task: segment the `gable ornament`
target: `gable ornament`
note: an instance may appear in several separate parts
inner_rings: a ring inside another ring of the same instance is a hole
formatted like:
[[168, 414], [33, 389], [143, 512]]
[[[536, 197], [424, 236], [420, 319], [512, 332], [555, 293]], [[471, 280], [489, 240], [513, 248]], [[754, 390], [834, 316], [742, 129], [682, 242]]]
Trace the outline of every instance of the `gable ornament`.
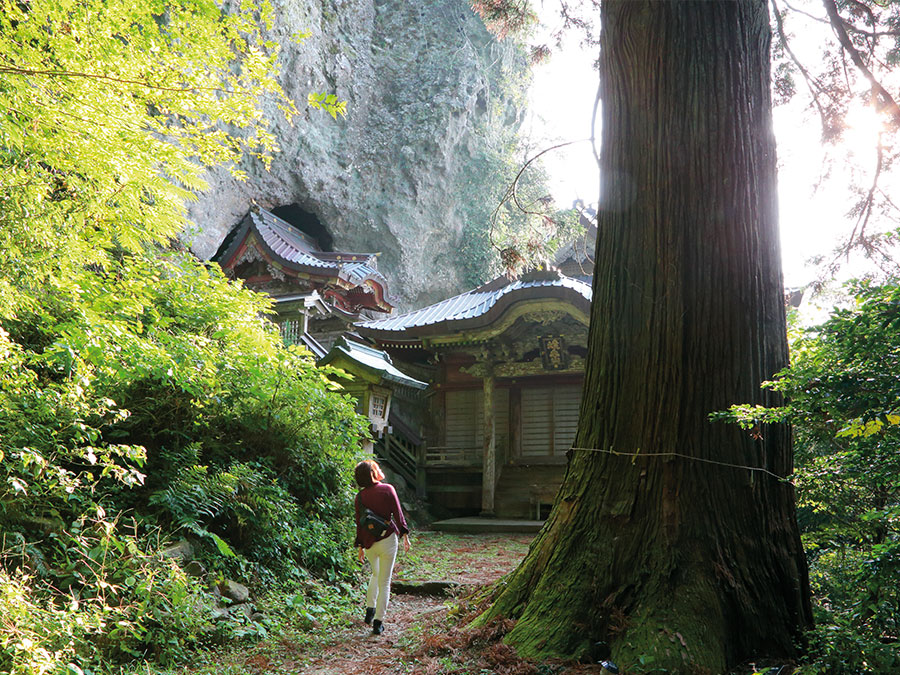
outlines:
[[561, 336], [544, 336], [539, 338], [541, 359], [543, 366], [546, 370], [563, 370], [567, 368], [569, 357], [564, 338]]

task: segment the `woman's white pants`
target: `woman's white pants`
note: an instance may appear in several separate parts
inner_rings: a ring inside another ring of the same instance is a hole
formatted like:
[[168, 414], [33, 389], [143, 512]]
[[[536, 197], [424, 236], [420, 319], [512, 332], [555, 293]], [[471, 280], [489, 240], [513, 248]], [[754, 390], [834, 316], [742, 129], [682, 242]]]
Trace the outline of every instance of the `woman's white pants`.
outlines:
[[372, 572], [368, 585], [366, 606], [375, 608], [374, 619], [383, 621], [389, 602], [390, 586], [393, 568], [398, 549], [398, 535], [393, 533], [385, 539], [376, 542], [369, 548], [365, 550], [366, 557], [370, 564]]

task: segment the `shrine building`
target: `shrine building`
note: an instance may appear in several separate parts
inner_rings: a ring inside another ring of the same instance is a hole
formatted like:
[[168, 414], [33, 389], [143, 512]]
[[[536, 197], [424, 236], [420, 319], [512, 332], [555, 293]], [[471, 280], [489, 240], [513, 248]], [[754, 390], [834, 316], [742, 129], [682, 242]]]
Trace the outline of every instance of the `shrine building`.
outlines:
[[[389, 355], [398, 369], [431, 386], [418, 407], [397, 405], [391, 413], [404, 427], [420, 431], [418, 446], [410, 449], [410, 438], [393, 439], [394, 432], [386, 434], [386, 444], [403, 442], [415, 460], [416, 486], [438, 516], [493, 515], [500, 517], [542, 519], [548, 511], [565, 471], [566, 453], [573, 443], [577, 426], [586, 353], [591, 294], [590, 284], [552, 270], [527, 273], [513, 280], [502, 277], [466, 293], [402, 315], [355, 323], [355, 330]], [[381, 448], [380, 455], [393, 462], [389, 448]]]
[[230, 278], [241, 279], [248, 289], [268, 294], [273, 299], [282, 336], [288, 344], [304, 344], [318, 358], [322, 358], [352, 322], [390, 313], [394, 306], [387, 294], [387, 281], [377, 268], [377, 254], [339, 251], [324, 251], [315, 239], [268, 210], [253, 206], [226, 237], [213, 258]]

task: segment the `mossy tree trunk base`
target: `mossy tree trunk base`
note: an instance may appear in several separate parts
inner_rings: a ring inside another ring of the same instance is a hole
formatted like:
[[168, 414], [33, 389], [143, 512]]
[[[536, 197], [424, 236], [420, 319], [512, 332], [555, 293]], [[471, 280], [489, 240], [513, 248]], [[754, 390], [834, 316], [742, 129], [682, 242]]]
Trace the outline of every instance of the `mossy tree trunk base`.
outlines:
[[707, 418], [734, 403], [776, 404], [777, 396], [758, 387], [788, 362], [777, 228], [775, 157], [769, 88], [769, 24], [765, 0], [718, 2], [604, 0], [602, 7], [602, 193], [588, 362], [579, 433], [549, 522], [486, 616], [505, 615], [519, 620], [507, 639], [525, 657], [586, 657], [596, 642], [608, 643], [613, 659], [631, 672], [705, 673], [715, 675], [751, 659], [795, 657], [811, 619], [807, 574], [796, 522], [793, 487], [780, 479], [792, 473], [790, 429], [774, 425], [749, 433]]

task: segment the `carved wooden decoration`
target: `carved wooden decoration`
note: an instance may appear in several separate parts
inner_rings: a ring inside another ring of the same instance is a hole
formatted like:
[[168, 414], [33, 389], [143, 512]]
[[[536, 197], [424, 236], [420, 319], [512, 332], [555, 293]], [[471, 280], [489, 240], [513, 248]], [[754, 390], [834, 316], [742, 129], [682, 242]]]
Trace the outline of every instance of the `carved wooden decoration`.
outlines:
[[565, 341], [562, 336], [545, 336], [540, 338], [540, 349], [542, 362], [545, 369], [550, 370], [563, 370], [567, 368], [568, 364], [568, 352], [566, 348]]

